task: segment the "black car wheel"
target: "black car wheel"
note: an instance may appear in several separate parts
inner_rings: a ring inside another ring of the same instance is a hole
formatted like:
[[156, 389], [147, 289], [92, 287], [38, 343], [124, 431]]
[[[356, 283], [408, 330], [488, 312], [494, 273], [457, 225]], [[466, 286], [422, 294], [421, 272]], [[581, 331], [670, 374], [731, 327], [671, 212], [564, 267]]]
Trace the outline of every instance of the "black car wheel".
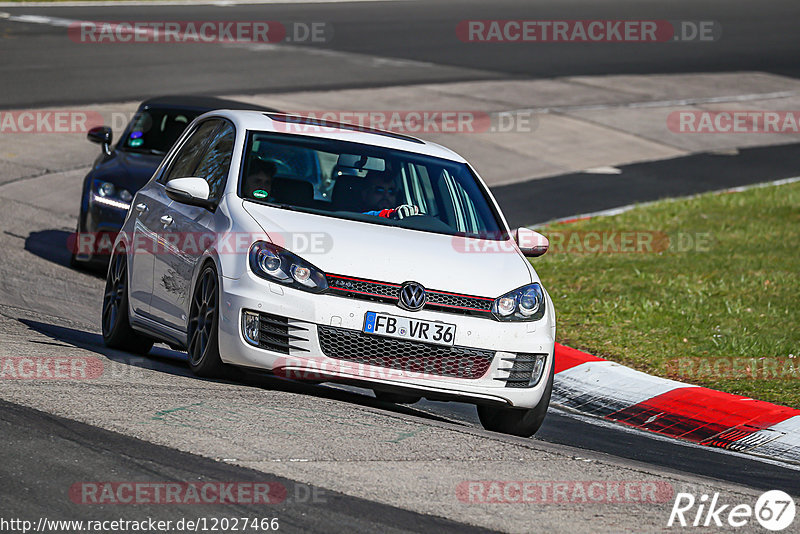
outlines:
[[204, 377], [212, 377], [219, 376], [224, 368], [219, 354], [218, 337], [219, 307], [218, 306], [219, 298], [218, 277], [214, 266], [208, 265], [203, 270], [199, 277], [193, 294], [188, 323], [188, 351], [190, 368], [196, 375]]
[[109, 347], [128, 351], [140, 354], [147, 354], [152, 347], [154, 341], [143, 336], [132, 329], [129, 322], [128, 305], [127, 270], [127, 257], [124, 249], [119, 248], [113, 256], [108, 271], [102, 309], [102, 331], [104, 343]]
[[554, 376], [554, 364], [551, 368], [546, 388], [538, 405], [532, 409], [502, 408], [483, 406], [477, 406], [478, 415], [482, 426], [487, 430], [524, 437], [531, 437], [539, 430], [546, 416], [552, 391]]

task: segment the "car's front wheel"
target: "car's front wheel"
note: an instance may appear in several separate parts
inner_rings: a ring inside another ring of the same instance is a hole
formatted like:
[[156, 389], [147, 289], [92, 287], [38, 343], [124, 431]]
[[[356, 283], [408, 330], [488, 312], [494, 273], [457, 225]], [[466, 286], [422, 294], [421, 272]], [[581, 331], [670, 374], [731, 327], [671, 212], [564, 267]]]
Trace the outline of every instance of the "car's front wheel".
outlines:
[[102, 309], [102, 334], [105, 345], [109, 347], [128, 351], [140, 354], [147, 354], [153, 346], [153, 340], [139, 334], [130, 326], [128, 310], [127, 263], [127, 257], [124, 249], [120, 247], [112, 257], [107, 276]]
[[482, 406], [477, 407], [478, 415], [482, 426], [487, 430], [524, 437], [531, 437], [539, 430], [546, 416], [552, 391], [554, 376], [554, 367], [552, 364], [546, 388], [541, 399], [536, 407], [531, 409], [505, 408]]
[[190, 368], [197, 375], [203, 377], [217, 377], [223, 372], [223, 364], [220, 357], [218, 342], [219, 302], [219, 287], [216, 269], [210, 264], [204, 268], [199, 277], [195, 288], [191, 305], [188, 323], [188, 351]]

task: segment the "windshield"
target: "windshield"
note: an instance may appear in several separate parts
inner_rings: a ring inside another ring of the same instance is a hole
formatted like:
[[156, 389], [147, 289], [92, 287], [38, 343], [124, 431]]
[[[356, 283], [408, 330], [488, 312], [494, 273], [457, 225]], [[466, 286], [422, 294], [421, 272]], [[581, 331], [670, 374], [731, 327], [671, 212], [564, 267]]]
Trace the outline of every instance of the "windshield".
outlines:
[[143, 152], [155, 154], [166, 154], [188, 125], [201, 112], [176, 109], [147, 109], [136, 114], [120, 141], [120, 148], [127, 151]]
[[477, 236], [503, 240], [500, 219], [467, 164], [409, 152], [329, 139], [262, 132], [249, 132], [239, 185], [239, 196], [252, 201], [340, 218], [404, 227], [444, 234]]

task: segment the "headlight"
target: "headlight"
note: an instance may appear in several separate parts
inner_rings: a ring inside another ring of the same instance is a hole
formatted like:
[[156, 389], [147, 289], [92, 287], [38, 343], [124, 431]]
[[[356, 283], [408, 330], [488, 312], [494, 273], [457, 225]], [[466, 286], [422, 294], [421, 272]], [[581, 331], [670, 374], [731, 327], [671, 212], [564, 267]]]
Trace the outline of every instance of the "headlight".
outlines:
[[111, 197], [114, 195], [115, 189], [114, 185], [109, 182], [103, 182], [99, 184], [97, 190], [99, 196], [104, 197]]
[[128, 190], [116, 187], [113, 183], [97, 180], [95, 180], [94, 185], [95, 190], [94, 201], [104, 205], [126, 210], [129, 209], [133, 196]]
[[249, 262], [251, 270], [258, 276], [278, 283], [313, 292], [320, 292], [328, 288], [326, 277], [323, 272], [298, 256], [274, 244], [263, 241], [257, 241], [251, 247], [249, 253]]
[[544, 295], [543, 289], [539, 283], [532, 283], [510, 292], [496, 299], [491, 310], [497, 319], [503, 321], [534, 321], [542, 318], [545, 310]]

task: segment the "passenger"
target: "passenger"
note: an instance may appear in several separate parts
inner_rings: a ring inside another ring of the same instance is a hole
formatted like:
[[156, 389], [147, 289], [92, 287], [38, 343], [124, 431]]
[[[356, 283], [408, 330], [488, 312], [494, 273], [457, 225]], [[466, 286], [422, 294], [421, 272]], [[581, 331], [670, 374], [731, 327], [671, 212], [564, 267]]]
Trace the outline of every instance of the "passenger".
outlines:
[[[421, 212], [417, 206], [405, 204], [396, 205], [397, 199], [398, 188], [395, 182], [387, 173], [371, 171], [366, 178], [367, 183], [362, 191], [362, 199], [364, 203], [364, 214], [399, 220], [413, 215], [417, 215]], [[393, 208], [385, 208], [385, 206], [398, 206]]]

